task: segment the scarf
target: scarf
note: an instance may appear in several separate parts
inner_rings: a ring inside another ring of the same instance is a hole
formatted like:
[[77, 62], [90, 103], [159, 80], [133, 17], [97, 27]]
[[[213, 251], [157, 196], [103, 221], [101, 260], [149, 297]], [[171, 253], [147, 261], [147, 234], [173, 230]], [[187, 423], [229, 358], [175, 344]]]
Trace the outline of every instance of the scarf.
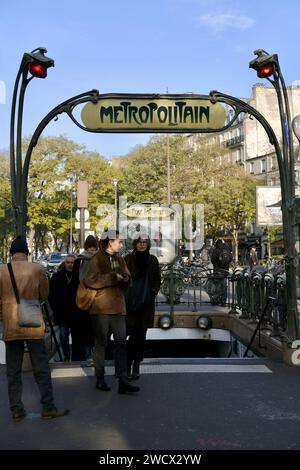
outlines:
[[120, 266], [118, 259], [118, 254], [111, 251], [112, 250], [106, 249], [105, 252], [109, 259], [112, 271], [117, 273], [121, 273]]

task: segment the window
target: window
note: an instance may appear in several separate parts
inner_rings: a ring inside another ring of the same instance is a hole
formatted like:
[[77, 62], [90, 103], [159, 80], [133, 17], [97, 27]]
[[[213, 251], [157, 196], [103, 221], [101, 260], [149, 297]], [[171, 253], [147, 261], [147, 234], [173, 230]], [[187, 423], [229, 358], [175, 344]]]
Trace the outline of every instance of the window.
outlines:
[[244, 118], [245, 114], [243, 112], [239, 114], [238, 121], [241, 122], [245, 119]]
[[238, 149], [236, 152], [236, 162], [241, 162], [241, 149]]
[[261, 160], [261, 172], [263, 173], [267, 171], [267, 161], [265, 158]]
[[254, 162], [250, 162], [249, 165], [249, 170], [251, 174], [254, 174]]

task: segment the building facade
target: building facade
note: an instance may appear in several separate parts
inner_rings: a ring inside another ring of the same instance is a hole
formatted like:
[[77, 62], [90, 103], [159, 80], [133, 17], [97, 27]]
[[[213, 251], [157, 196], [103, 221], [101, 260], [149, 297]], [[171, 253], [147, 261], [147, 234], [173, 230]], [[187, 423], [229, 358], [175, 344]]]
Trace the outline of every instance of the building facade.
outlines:
[[[222, 158], [228, 159], [228, 161], [235, 162], [245, 167], [245, 171], [258, 177], [262, 177], [268, 185], [280, 185], [277, 160], [273, 145], [269, 142], [268, 137], [264, 129], [256, 119], [242, 112], [230, 128], [222, 132], [205, 135], [211, 143], [222, 144], [226, 147], [228, 151]], [[253, 86], [250, 98], [240, 98], [255, 108], [265, 117], [272, 127], [280, 144], [282, 140], [281, 133], [281, 126], [277, 98], [275, 89], [268, 87], [263, 84], [258, 83]], [[292, 118], [300, 114], [300, 86], [287, 88], [291, 110]], [[294, 138], [296, 182], [300, 166], [300, 156], [298, 139]], [[198, 145], [202, 138], [198, 135], [193, 135], [189, 137], [191, 145]], [[228, 113], [227, 122], [233, 117], [233, 112], [228, 106]]]
[[[254, 118], [246, 114], [241, 113], [231, 127], [225, 131], [212, 134], [206, 134], [205, 137], [209, 143], [224, 145], [226, 149], [225, 154], [220, 158], [226, 161], [239, 164], [243, 166], [246, 172], [263, 179], [262, 185], [275, 186], [280, 186], [280, 180], [277, 159], [273, 145], [269, 141], [267, 134], [261, 124]], [[274, 131], [280, 144], [282, 140], [281, 125], [276, 90], [272, 87], [268, 87], [260, 83], [256, 83], [252, 88], [252, 93], [250, 98], [241, 98], [262, 114], [270, 124]], [[300, 115], [300, 87], [297, 81], [298, 86], [288, 87], [287, 90], [291, 111], [291, 118]], [[295, 160], [295, 171], [296, 195], [300, 196], [300, 154], [299, 143], [295, 136], [293, 136], [294, 140]], [[264, 246], [264, 229], [256, 226], [252, 222], [249, 227], [249, 238], [254, 237], [259, 238]], [[204, 135], [193, 135], [189, 137], [192, 146], [199, 145]], [[234, 114], [233, 110], [227, 107], [228, 111], [227, 122], [231, 120]], [[266, 249], [263, 245], [262, 255], [263, 255]]]

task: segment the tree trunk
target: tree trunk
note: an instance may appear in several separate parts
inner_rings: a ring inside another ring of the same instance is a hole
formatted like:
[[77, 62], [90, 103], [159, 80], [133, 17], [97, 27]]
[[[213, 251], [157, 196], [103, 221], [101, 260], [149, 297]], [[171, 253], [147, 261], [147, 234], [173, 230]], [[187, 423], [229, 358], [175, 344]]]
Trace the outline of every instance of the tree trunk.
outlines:
[[30, 226], [29, 233], [28, 242], [29, 240], [29, 248], [29, 261], [33, 262], [32, 261], [33, 247], [33, 242], [35, 234], [35, 230], [33, 226]]
[[238, 261], [238, 233], [235, 229], [232, 234], [233, 250], [233, 254], [234, 262], [237, 263]]

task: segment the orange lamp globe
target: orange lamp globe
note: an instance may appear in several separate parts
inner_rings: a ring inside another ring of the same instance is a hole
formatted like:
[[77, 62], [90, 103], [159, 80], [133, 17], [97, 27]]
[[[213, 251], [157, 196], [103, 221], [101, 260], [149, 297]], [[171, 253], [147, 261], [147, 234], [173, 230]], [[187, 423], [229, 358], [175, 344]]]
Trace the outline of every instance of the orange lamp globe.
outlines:
[[41, 78], [46, 78], [47, 74], [47, 67], [44, 66], [44, 65], [34, 62], [33, 62], [29, 64], [29, 71], [34, 77]]
[[260, 78], [267, 78], [274, 74], [274, 64], [270, 63], [269, 63], [259, 67], [259, 69], [257, 71], [257, 76]]

